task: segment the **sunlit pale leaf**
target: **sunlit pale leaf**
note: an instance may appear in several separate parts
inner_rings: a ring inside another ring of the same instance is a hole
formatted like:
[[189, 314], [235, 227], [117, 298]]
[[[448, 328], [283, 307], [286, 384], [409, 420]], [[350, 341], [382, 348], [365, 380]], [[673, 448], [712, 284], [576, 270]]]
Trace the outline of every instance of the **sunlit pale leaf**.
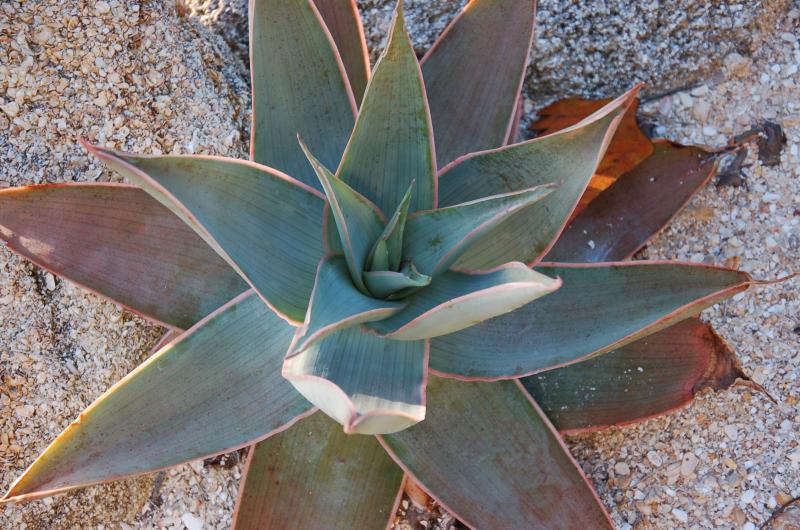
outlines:
[[494, 271], [483, 273], [466, 273], [450, 271], [435, 277], [430, 285], [407, 299], [408, 305], [392, 315], [369, 324], [369, 328], [383, 335], [399, 340], [419, 340], [452, 333], [483, 321], [512, 311], [558, 289], [562, 282], [532, 270], [522, 263], [510, 263]]
[[425, 341], [399, 341], [384, 339], [362, 331], [356, 326], [333, 333], [315, 343], [304, 352], [286, 359], [282, 372], [301, 394], [327, 414], [343, 425], [346, 433], [374, 434], [398, 431], [422, 420], [425, 415], [425, 386], [427, 378], [428, 349]]

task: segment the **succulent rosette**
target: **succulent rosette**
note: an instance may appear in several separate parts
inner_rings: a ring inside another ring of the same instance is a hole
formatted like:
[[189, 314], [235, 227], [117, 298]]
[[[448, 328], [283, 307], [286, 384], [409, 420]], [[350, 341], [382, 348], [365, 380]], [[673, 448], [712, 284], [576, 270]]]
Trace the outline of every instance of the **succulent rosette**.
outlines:
[[[162, 348], [85, 410], [16, 481], [3, 501], [23, 500], [146, 472], [252, 445], [236, 515], [235, 528], [376, 528], [391, 522], [404, 479], [413, 480], [472, 528], [603, 528], [612, 525], [596, 494], [564, 446], [558, 431], [578, 432], [641, 419], [685, 404], [697, 388], [742, 374], [734, 362], [714, 364], [725, 344], [693, 315], [753, 283], [744, 272], [695, 264], [625, 261], [679, 208], [697, 187], [677, 199], [665, 190], [658, 223], [644, 211], [639, 231], [588, 220], [577, 209], [625, 113], [635, 101], [637, 87], [564, 129], [517, 143], [520, 92], [532, 38], [535, 3], [530, 0], [471, 0], [420, 62], [415, 55], [398, 5], [383, 54], [371, 72], [356, 3], [340, 0], [254, 0], [249, 9], [253, 113], [250, 161], [210, 156], [139, 155], [86, 144], [85, 148], [131, 184], [69, 184], [8, 189], [0, 192], [0, 235], [17, 253], [170, 329]], [[709, 156], [686, 159], [704, 182], [713, 165]], [[602, 263], [583, 255], [586, 249], [606, 244]], [[597, 239], [588, 246], [579, 239], [590, 232]]]

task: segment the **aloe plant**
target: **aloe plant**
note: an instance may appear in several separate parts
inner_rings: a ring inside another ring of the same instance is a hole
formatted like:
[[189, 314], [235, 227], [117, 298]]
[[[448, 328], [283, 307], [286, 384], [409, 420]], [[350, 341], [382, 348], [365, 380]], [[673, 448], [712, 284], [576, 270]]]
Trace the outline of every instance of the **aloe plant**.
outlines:
[[[132, 183], [29, 186], [0, 191], [0, 235], [12, 250], [59, 275], [115, 301], [168, 329], [163, 347], [86, 409], [13, 484], [2, 502], [23, 501], [251, 446], [235, 518], [235, 528], [375, 528], [390, 524], [405, 480], [412, 480], [472, 528], [606, 528], [612, 523], [593, 489], [565, 447], [558, 431], [578, 432], [640, 420], [684, 405], [700, 387], [725, 386], [742, 373], [723, 341], [693, 315], [754, 283], [745, 272], [695, 264], [625, 261], [593, 263], [579, 243], [558, 243], [638, 86], [566, 130], [516, 143], [519, 95], [533, 33], [533, 0], [471, 0], [420, 62], [414, 54], [398, 4], [384, 53], [371, 72], [355, 1], [254, 0], [250, 12], [253, 119], [250, 161], [210, 156], [145, 156], [84, 144], [87, 150]], [[634, 239], [617, 244], [615, 231], [600, 232], [611, 244], [604, 258], [625, 260], [662, 226], [648, 220]], [[602, 226], [580, 218], [585, 231]], [[689, 198], [681, 196], [666, 219]]]

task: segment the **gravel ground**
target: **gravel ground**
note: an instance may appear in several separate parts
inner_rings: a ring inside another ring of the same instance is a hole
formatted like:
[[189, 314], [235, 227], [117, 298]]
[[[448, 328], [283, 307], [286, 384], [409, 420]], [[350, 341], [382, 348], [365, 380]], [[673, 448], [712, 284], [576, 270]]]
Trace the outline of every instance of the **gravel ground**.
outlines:
[[[113, 178], [74, 146], [77, 135], [144, 152], [205, 152], [244, 157], [248, 104], [239, 65], [229, 62], [221, 41], [154, 2], [143, 2], [140, 9], [111, 2], [76, 3], [70, 12], [56, 1], [0, 5], [0, 155], [3, 159], [0, 186], [38, 182]], [[570, 446], [621, 528], [756, 528], [781, 503], [800, 494], [800, 385], [800, 303], [796, 281], [750, 291], [704, 313], [740, 355], [745, 368], [778, 400], [778, 405], [747, 388], [703, 396], [681, 412], [633, 426], [569, 439]], [[778, 166], [766, 167], [757, 160], [754, 145], [746, 161], [744, 187], [709, 187], [644, 251], [644, 257], [735, 264], [761, 278], [774, 279], [800, 267], [800, 49], [798, 45], [800, 6], [796, 6], [752, 58], [728, 54], [723, 71], [708, 84], [646, 103], [641, 112], [658, 134], [683, 142], [719, 146], [767, 118], [783, 126], [788, 142]], [[0, 481], [4, 488], [81, 409], [144, 358], [160, 332], [139, 319], [25, 263], [3, 250], [0, 254]], [[228, 528], [242, 468], [235, 458], [224, 462], [196, 462], [156, 475], [88, 489], [29, 504], [0, 508], [0, 527], [18, 529], [103, 528]], [[432, 517], [411, 509], [399, 527], [451, 527], [451, 518], [435, 511]], [[366, 15], [373, 46], [390, 12], [378, 2]], [[426, 18], [409, 8], [412, 20], [444, 26], [448, 15]], [[548, 100], [528, 98], [529, 119]]]

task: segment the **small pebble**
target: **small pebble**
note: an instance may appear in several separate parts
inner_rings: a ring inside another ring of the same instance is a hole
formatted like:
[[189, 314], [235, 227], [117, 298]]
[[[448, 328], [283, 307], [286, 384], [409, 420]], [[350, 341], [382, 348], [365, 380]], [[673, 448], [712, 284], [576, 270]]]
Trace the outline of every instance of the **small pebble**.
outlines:
[[746, 490], [741, 496], [741, 502], [744, 504], [750, 504], [755, 498], [756, 494], [755, 490], [750, 489], [752, 490]]
[[190, 513], [185, 513], [181, 516], [181, 520], [188, 530], [203, 530], [203, 521], [196, 516]]
[[623, 462], [619, 462], [614, 465], [614, 471], [616, 474], [621, 476], [625, 476], [630, 474], [630, 470], [629, 465]]
[[687, 512], [681, 509], [677, 508], [673, 508], [671, 512], [672, 514], [679, 522], [684, 523], [688, 522], [688, 516]]

